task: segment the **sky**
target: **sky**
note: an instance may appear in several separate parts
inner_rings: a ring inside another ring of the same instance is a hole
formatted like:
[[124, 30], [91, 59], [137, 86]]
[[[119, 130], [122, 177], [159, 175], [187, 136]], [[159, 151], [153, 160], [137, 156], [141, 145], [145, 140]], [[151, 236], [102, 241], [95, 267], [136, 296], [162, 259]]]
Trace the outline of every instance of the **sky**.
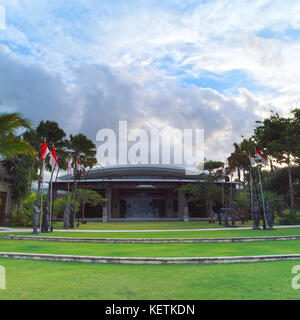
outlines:
[[166, 0], [162, 1], [150, 0], [0, 0], [0, 19], [5, 10], [5, 29], [0, 21], [0, 112], [21, 112], [37, 124], [42, 120], [56, 121], [68, 134], [82, 132], [95, 142], [97, 131], [102, 128], [117, 128], [119, 120], [127, 120], [130, 128], [199, 128], [205, 130], [205, 158], [223, 161], [233, 149], [233, 143], [252, 134], [256, 120], [266, 117], [273, 110], [286, 115], [290, 109], [298, 106], [300, 97], [300, 3], [296, 0]]

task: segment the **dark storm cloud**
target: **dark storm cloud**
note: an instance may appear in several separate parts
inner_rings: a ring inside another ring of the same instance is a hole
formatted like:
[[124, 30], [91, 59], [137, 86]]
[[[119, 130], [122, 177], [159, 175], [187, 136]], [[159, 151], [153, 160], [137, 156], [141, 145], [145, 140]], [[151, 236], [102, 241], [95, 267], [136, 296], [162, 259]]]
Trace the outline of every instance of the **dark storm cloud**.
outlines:
[[140, 127], [148, 127], [152, 125], [167, 125], [174, 128], [186, 129], [191, 128], [204, 128], [206, 141], [206, 156], [211, 158], [223, 156], [222, 153], [231, 151], [233, 142], [239, 139], [239, 135], [249, 133], [257, 116], [254, 111], [260, 106], [245, 89], [241, 91], [237, 97], [227, 97], [211, 89], [200, 88], [195, 86], [187, 88], [179, 88], [175, 83], [168, 79], [156, 77], [150, 78], [145, 82], [139, 81], [141, 75], [131, 73], [104, 65], [90, 64], [83, 64], [70, 70], [73, 80], [66, 83], [59, 74], [51, 72], [39, 64], [26, 63], [3, 47], [0, 47], [0, 99], [5, 108], [20, 111], [37, 122], [41, 120], [56, 120], [69, 133], [75, 133], [81, 131], [95, 141], [97, 131], [102, 128], [108, 128], [117, 129], [119, 120], [128, 120], [129, 128]]

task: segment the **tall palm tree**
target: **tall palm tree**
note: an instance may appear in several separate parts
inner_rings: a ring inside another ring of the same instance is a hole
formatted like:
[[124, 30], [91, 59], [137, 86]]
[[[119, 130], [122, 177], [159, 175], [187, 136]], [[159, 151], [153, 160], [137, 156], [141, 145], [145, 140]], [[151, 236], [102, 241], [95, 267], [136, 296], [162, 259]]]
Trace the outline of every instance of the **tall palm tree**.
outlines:
[[4, 158], [8, 158], [16, 156], [22, 154], [26, 154], [34, 156], [35, 152], [29, 142], [24, 140], [21, 135], [19, 131], [22, 129], [30, 129], [31, 125], [30, 121], [22, 117], [21, 113], [0, 113], [0, 155]]
[[97, 164], [96, 153], [96, 145], [89, 139], [85, 135], [81, 134], [74, 135], [70, 135], [69, 145], [69, 149], [73, 159], [74, 163], [74, 199], [73, 205], [71, 209], [71, 215], [70, 220], [71, 228], [75, 227], [74, 226], [75, 214], [75, 208], [77, 189], [77, 180], [80, 173], [77, 172], [77, 168], [76, 164], [78, 159], [84, 167], [92, 167]]
[[[65, 152], [67, 145], [66, 134], [63, 129], [60, 128], [57, 122], [51, 121], [41, 121], [36, 129], [32, 129], [28, 130], [24, 133], [24, 138], [35, 148], [37, 156], [35, 157], [34, 161], [40, 165], [40, 173], [42, 170], [42, 166], [43, 164], [40, 158], [40, 151], [42, 147], [43, 142], [46, 140], [48, 146], [51, 151], [53, 145], [55, 145], [56, 152], [58, 157], [59, 165], [62, 169], [66, 169], [66, 152]], [[50, 198], [50, 188], [48, 188], [47, 201], [45, 202], [43, 210], [44, 210], [42, 231], [48, 230], [48, 209]], [[47, 157], [45, 164], [45, 168], [51, 172], [51, 181], [52, 181], [54, 172], [52, 169], [49, 161], [50, 157]], [[38, 184], [38, 188], [37, 195], [38, 199], [40, 198], [41, 188], [41, 175]]]

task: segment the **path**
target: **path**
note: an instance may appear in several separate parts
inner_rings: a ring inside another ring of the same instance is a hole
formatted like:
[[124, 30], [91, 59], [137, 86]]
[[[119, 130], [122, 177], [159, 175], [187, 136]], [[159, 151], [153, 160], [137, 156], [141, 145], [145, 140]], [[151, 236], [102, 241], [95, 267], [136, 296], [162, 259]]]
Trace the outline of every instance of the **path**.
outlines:
[[[156, 230], [98, 230], [68, 229], [69, 230], [61, 229], [56, 229], [53, 231], [58, 232], [68, 232], [75, 233], [73, 232], [86, 233], [123, 233], [156, 232], [180, 232], [203, 231], [220, 231], [232, 230], [230, 231], [237, 230], [250, 230], [253, 228], [251, 227], [239, 227], [237, 228], [210, 228], [204, 229], [206, 228], [198, 229], [178, 229]], [[0, 229], [0, 233], [4, 233], [27, 232], [32, 232], [32, 228], [7, 228], [1, 227]], [[282, 226], [275, 226], [276, 229], [295, 228], [300, 228], [300, 225], [286, 225]]]

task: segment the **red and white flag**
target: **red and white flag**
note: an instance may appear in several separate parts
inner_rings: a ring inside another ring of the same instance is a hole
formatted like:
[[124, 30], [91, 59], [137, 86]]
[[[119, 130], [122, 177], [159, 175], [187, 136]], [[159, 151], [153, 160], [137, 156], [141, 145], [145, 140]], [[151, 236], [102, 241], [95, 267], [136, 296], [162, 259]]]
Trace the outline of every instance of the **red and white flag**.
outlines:
[[257, 159], [260, 159], [266, 166], [268, 163], [268, 162], [266, 158], [264, 156], [257, 147], [255, 151], [256, 155], [255, 153]]
[[255, 162], [255, 158], [253, 154], [251, 152], [249, 158], [250, 159], [250, 163], [253, 164], [255, 164], [256, 160]]
[[81, 173], [82, 175], [86, 172], [85, 171], [79, 160], [77, 160], [77, 165], [76, 163], [77, 169], [77, 171]]
[[55, 168], [58, 164], [56, 153], [54, 145], [53, 146], [50, 156], [50, 163], [53, 171]]
[[47, 156], [50, 152], [45, 141], [44, 141], [41, 151], [41, 159], [44, 160], [45, 160]]
[[223, 163], [222, 168], [222, 175], [224, 175], [225, 177], [226, 173], [225, 166]]
[[231, 177], [233, 177], [234, 174], [233, 173], [234, 170], [232, 164], [230, 166]]
[[68, 159], [68, 175], [73, 175], [73, 171], [71, 163], [71, 160], [69, 156]]
[[79, 160], [78, 158], [76, 165], [77, 169], [77, 171], [81, 171], [83, 169]]

